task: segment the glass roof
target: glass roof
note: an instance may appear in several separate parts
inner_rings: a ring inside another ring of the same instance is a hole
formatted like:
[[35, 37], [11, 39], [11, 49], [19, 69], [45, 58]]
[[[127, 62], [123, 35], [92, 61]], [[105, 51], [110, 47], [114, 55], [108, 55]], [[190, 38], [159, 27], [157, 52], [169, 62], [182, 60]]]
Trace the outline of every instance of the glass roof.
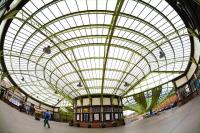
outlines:
[[[58, 99], [66, 98], [71, 99], [81, 95], [104, 94], [109, 94], [123, 96], [127, 96], [151, 89], [155, 87], [170, 81], [183, 73], [188, 65], [191, 52], [191, 44], [187, 29], [182, 20], [175, 10], [164, 0], [30, 0], [17, 14], [13, 19], [6, 34], [4, 44], [4, 61], [9, 74], [16, 84], [29, 95], [45, 103], [52, 105], [58, 105]], [[44, 50], [50, 45], [49, 51]], [[59, 103], [59, 107], [65, 101]]]

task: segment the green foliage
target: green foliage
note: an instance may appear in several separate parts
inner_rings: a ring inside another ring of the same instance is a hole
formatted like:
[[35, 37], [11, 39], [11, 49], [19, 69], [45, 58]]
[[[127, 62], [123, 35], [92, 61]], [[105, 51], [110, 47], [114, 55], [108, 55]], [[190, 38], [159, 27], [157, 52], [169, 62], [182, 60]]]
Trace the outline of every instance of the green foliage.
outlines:
[[113, 121], [112, 123], [112, 127], [117, 127], [119, 125], [118, 121]]
[[161, 92], [162, 88], [161, 90], [161, 87], [158, 87], [154, 89], [153, 88], [152, 93], [151, 104], [150, 105], [146, 110], [146, 112], [151, 110], [157, 105]]
[[74, 113], [72, 108], [70, 107], [63, 107], [65, 108], [61, 108], [59, 114], [60, 112], [60, 118], [62, 119], [73, 120], [74, 116]]
[[144, 92], [137, 94], [133, 96], [135, 100], [138, 104], [138, 105], [142, 107], [139, 108], [143, 109], [146, 109], [147, 105], [146, 99], [144, 93]]
[[134, 105], [129, 104], [129, 105], [124, 106], [124, 110], [131, 110], [137, 112], [139, 114], [143, 114], [153, 109], [158, 103], [159, 98], [161, 93], [161, 89], [162, 91], [161, 87], [157, 87], [157, 88], [152, 89], [152, 97], [150, 98], [145, 98], [144, 92], [137, 94], [133, 96], [135, 101], [138, 103]]
[[124, 110], [131, 110], [137, 112], [138, 114], [142, 114], [145, 113], [145, 109], [141, 106], [137, 104], [136, 105], [132, 105], [130, 104], [125, 106], [124, 105]]
[[135, 107], [134, 107], [136, 112], [139, 114], [142, 114], [146, 112], [146, 109], [142, 106], [138, 104], [139, 105], [135, 105]]

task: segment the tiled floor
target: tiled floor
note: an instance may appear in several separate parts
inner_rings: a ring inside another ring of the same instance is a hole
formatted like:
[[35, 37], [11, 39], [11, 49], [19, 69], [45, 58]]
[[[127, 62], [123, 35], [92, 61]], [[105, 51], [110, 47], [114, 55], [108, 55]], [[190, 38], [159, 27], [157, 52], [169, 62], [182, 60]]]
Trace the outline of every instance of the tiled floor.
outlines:
[[156, 116], [151, 118], [130, 123], [123, 127], [111, 128], [105, 128], [93, 129], [83, 128], [69, 127], [68, 124], [63, 123], [59, 123], [51, 121], [50, 123], [51, 127], [50, 129], [46, 128], [43, 127], [43, 125], [42, 121], [37, 121], [32, 117], [22, 113], [12, 108], [1, 101], [0, 102], [0, 133], [200, 133], [200, 97], [197, 97], [190, 102], [180, 108], [168, 111], [159, 116]]

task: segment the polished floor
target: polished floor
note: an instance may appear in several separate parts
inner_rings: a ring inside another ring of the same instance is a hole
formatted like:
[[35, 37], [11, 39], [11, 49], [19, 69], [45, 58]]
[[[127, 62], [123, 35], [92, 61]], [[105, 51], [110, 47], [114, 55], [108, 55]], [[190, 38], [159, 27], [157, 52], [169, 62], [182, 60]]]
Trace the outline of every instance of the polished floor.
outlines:
[[200, 98], [199, 96], [194, 99], [180, 108], [177, 108], [163, 113], [159, 116], [157, 116], [150, 118], [142, 120], [140, 120], [130, 123], [126, 124], [126, 126], [114, 128], [104, 128], [94, 129], [82, 128], [70, 127], [65, 123], [61, 123], [50, 121], [51, 128], [50, 129], [46, 128], [43, 127], [43, 125], [42, 121], [38, 121], [34, 120], [34, 118], [25, 114], [19, 112], [1, 101], [0, 102], [0, 133], [200, 133]]

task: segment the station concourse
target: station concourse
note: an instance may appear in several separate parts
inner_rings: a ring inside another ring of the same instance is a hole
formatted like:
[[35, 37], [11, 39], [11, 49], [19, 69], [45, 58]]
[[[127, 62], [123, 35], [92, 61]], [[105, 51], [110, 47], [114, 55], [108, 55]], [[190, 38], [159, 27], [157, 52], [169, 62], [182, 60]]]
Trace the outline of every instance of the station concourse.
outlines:
[[[75, 133], [85, 132], [108, 133], [141, 133], [145, 132], [152, 133], [200, 133], [200, 96], [200, 0], [0, 0], [0, 7], [0, 119], [0, 133], [53, 133], [57, 132], [62, 133], [66, 132]], [[44, 113], [49, 111], [50, 125], [51, 128], [44, 127], [44, 120], [48, 113]]]

